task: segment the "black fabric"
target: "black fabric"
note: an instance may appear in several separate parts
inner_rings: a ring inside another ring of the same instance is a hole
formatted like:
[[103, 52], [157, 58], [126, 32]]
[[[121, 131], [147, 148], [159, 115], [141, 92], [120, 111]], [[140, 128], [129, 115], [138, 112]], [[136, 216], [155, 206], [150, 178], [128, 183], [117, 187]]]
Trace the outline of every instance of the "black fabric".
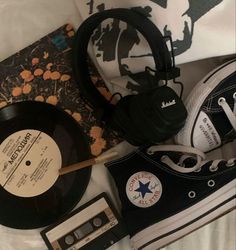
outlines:
[[130, 116], [128, 108], [132, 99], [133, 96], [126, 96], [120, 100], [116, 106], [116, 107], [113, 112], [113, 114], [110, 118], [108, 122], [110, 127], [114, 129], [118, 132], [120, 136], [124, 138], [133, 145], [139, 145], [143, 143], [146, 144], [146, 143], [143, 138], [144, 137], [143, 132], [138, 129], [130, 118]]
[[[215, 172], [209, 172], [210, 161], [203, 166], [200, 172], [187, 173], [187, 174], [180, 173], [173, 170], [163, 163], [160, 160], [163, 155], [169, 155], [172, 160], [176, 159], [176, 163], [180, 155], [176, 153], [164, 152], [158, 152], [153, 155], [148, 155], [146, 152], [146, 148], [142, 148], [131, 154], [121, 159], [106, 164], [116, 184], [122, 206], [122, 214], [127, 224], [131, 237], [140, 231], [153, 224], [157, 223], [190, 207], [213, 193], [226, 184], [235, 179], [236, 175], [236, 166], [228, 167], [223, 163], [219, 166], [219, 170]], [[127, 196], [126, 187], [129, 178], [134, 174], [141, 171], [153, 173], [160, 181], [162, 186], [162, 193], [159, 201], [152, 206], [147, 208], [140, 208], [131, 203]], [[188, 193], [192, 190], [196, 192], [196, 197], [192, 199], [188, 197]], [[207, 184], [209, 180], [215, 180], [215, 186], [210, 188]]]

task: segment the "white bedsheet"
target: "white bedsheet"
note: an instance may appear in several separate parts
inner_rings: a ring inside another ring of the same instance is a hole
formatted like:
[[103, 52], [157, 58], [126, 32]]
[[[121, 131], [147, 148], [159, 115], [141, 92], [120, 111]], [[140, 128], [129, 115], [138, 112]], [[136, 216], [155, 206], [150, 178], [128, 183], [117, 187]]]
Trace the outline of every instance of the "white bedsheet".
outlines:
[[[73, 0], [0, 0], [0, 60], [4, 59], [64, 24], [69, 22], [78, 27], [80, 20], [75, 4]], [[235, 210], [230, 213], [198, 230], [191, 234], [165, 248], [167, 250], [236, 250], [236, 215]], [[23, 231], [24, 230], [14, 230], [0, 225], [0, 250], [44, 250], [46, 247], [39, 234], [40, 229]], [[85, 194], [79, 204], [81, 205], [100, 193], [105, 191], [111, 195], [115, 204], [119, 207], [118, 201], [113, 183], [107, 170], [103, 165], [98, 165], [93, 167], [91, 180]], [[193, 85], [213, 67], [220, 63], [220, 59], [209, 59], [199, 62], [189, 63], [182, 66], [183, 72], [182, 77], [186, 87], [185, 95]], [[121, 241], [110, 248], [113, 250], [129, 250], [130, 248], [128, 236]], [[231, 145], [226, 145], [223, 149], [216, 152], [216, 155], [236, 154], [236, 146], [233, 142]], [[117, 150], [122, 154], [129, 152], [133, 147], [124, 142], [117, 146]]]

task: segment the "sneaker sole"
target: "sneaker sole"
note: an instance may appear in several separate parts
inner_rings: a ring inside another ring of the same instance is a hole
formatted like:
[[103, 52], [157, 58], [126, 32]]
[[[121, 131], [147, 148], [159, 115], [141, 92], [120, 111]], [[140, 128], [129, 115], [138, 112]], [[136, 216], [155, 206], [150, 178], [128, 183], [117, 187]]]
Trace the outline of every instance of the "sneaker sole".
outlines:
[[202, 105], [207, 97], [218, 84], [227, 76], [235, 72], [236, 66], [236, 58], [226, 63], [213, 70], [195, 86], [190, 94], [186, 100], [185, 104], [188, 114], [184, 128], [176, 135], [175, 140], [176, 144], [189, 145], [194, 146], [192, 142], [192, 137], [193, 129], [200, 111]]
[[140, 250], [155, 250], [170, 244], [170, 243], [175, 241], [218, 218], [236, 208], [236, 186], [235, 179], [211, 195], [189, 208], [184, 210], [177, 214], [155, 224], [141, 231], [131, 238], [131, 242], [135, 249]]

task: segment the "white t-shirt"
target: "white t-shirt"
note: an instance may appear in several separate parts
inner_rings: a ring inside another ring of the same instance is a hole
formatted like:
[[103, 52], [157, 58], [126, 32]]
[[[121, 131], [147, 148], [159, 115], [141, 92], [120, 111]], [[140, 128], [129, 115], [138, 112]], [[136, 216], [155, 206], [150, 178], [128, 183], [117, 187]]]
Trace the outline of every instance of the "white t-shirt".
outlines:
[[[111, 0], [107, 1], [103, 0], [76, 0], [77, 7], [83, 20], [94, 13], [113, 8], [132, 8], [143, 13], [157, 26], [163, 35], [171, 35], [173, 42], [176, 64], [180, 64], [193, 61], [200, 59], [232, 54], [236, 53], [236, 27], [235, 0], [184, 0], [180, 1], [172, 0]], [[92, 58], [106, 82], [109, 88], [114, 90], [113, 84], [117, 85], [116, 91], [122, 92], [122, 88], [127, 88], [132, 92], [135, 88], [129, 89], [129, 85], [135, 85], [138, 79], [124, 77], [131, 73], [140, 72], [144, 71], [145, 65], [154, 68], [154, 64], [149, 47], [142, 35], [129, 25], [118, 20], [109, 19], [104, 21], [99, 27], [92, 37], [93, 48], [91, 54]], [[141, 84], [139, 80], [137, 84]]]

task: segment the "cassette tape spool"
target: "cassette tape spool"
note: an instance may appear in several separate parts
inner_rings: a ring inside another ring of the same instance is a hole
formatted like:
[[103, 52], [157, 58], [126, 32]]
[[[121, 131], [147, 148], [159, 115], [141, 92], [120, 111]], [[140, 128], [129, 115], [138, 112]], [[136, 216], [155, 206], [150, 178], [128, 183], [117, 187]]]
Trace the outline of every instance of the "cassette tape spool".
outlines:
[[82, 249], [86, 250], [95, 249], [105, 249], [109, 247], [119, 240], [127, 235], [126, 229], [124, 224], [112, 205], [109, 200], [106, 194], [102, 193], [86, 204], [79, 208], [69, 215], [62, 221], [43, 230], [41, 234], [46, 244], [50, 250], [73, 250]]

